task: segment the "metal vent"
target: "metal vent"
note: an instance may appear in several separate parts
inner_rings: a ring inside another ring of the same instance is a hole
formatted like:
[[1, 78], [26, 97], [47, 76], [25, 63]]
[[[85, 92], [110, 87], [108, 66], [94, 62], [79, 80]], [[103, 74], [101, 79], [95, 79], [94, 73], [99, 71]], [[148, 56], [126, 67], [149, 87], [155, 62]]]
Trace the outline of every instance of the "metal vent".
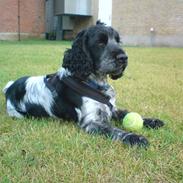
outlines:
[[54, 3], [54, 14], [57, 15], [70, 15], [87, 16], [91, 16], [91, 0], [55, 0]]

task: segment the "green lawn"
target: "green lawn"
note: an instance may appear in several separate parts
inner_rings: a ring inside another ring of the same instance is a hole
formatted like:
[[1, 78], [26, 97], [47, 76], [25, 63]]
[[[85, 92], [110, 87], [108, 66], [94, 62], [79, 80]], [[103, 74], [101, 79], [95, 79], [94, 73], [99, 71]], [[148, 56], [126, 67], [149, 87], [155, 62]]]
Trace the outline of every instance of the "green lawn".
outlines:
[[[81, 182], [98, 183], [114, 183], [119, 182], [128, 183], [135, 182], [140, 183], [153, 182], [183, 182], [183, 49], [179, 48], [157, 48], [125, 47], [129, 57], [129, 65], [123, 78], [116, 81], [108, 81], [113, 85], [117, 92], [117, 103], [120, 108], [126, 108], [148, 117], [157, 117], [165, 121], [166, 125], [161, 129], [156, 131], [152, 130], [144, 129], [139, 133], [147, 137], [150, 142], [150, 146], [147, 150], [135, 148], [130, 148], [118, 142], [113, 142], [109, 139], [99, 136], [90, 136], [79, 129], [71, 122], [65, 122], [61, 120], [45, 119], [40, 120], [34, 119], [11, 119], [6, 113], [4, 95], [0, 92], [0, 182], [6, 183], [11, 182], [54, 182], [83, 183]], [[65, 49], [70, 47], [70, 42], [38, 41], [7, 42], [0, 42], [0, 90], [10, 80], [14, 80], [22, 76], [29, 75], [41, 75], [54, 72], [60, 67]], [[120, 124], [115, 125], [122, 128]]]

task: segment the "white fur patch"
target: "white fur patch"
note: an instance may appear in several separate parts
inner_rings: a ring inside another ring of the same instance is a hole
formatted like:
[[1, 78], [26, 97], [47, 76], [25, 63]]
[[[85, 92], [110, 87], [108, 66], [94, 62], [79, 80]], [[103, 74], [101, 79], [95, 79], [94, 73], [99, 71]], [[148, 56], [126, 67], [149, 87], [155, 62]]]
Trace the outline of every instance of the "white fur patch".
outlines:
[[57, 73], [60, 79], [64, 77], [70, 76], [71, 74], [69, 70], [62, 67], [58, 70], [58, 73]]
[[109, 89], [104, 93], [107, 94], [109, 97], [110, 95], [110, 103], [114, 106], [112, 107], [116, 107], [115, 104], [116, 101], [115, 96], [116, 95], [113, 87], [110, 85]]
[[81, 126], [82, 128], [86, 124], [92, 121], [96, 123], [99, 123], [104, 121], [105, 120], [110, 121], [112, 114], [109, 107], [105, 104], [103, 104], [99, 102], [94, 100], [87, 97], [82, 97], [83, 101], [83, 103], [81, 107], [81, 111], [79, 114], [77, 110], [77, 112], [80, 120], [81, 119], [84, 118], [84, 120]]
[[51, 111], [51, 107], [54, 101], [52, 95], [51, 91], [47, 88], [44, 82], [44, 76], [38, 76], [36, 77], [30, 77], [26, 82], [26, 93], [23, 100], [25, 104], [26, 103], [29, 103], [41, 105], [50, 116], [54, 116]]
[[15, 107], [13, 106], [9, 99], [7, 101], [7, 113], [10, 114], [8, 115], [12, 117], [23, 118], [23, 115], [22, 115], [16, 111]]
[[79, 108], [75, 108], [76, 114], [77, 112], [78, 121], [81, 121], [82, 117], [82, 113], [80, 109]]

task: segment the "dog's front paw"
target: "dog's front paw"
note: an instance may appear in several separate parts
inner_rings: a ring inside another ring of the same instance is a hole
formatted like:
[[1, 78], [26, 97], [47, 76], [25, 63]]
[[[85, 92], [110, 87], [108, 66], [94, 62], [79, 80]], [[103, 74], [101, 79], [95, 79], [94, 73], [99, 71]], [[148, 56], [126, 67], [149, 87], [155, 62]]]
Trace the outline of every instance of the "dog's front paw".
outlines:
[[146, 118], [143, 119], [144, 123], [144, 126], [148, 128], [155, 129], [157, 129], [163, 126], [164, 126], [164, 122], [158, 119]]
[[132, 146], [136, 145], [140, 147], [145, 147], [149, 146], [149, 142], [148, 141], [145, 137], [131, 133], [127, 133], [123, 138], [123, 143], [127, 144], [128, 145]]

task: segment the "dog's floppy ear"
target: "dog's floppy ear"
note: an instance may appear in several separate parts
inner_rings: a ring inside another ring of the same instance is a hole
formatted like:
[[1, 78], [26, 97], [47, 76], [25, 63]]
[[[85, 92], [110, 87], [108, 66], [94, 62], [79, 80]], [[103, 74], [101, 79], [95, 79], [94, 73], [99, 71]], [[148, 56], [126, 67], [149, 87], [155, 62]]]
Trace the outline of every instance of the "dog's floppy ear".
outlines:
[[93, 72], [93, 63], [92, 59], [91, 59], [86, 46], [87, 44], [87, 33], [86, 35], [87, 30], [81, 30], [83, 31], [79, 32], [74, 41], [72, 45], [72, 48], [67, 50], [64, 55], [63, 63], [63, 67], [68, 69], [74, 76], [83, 77], [85, 78]]

